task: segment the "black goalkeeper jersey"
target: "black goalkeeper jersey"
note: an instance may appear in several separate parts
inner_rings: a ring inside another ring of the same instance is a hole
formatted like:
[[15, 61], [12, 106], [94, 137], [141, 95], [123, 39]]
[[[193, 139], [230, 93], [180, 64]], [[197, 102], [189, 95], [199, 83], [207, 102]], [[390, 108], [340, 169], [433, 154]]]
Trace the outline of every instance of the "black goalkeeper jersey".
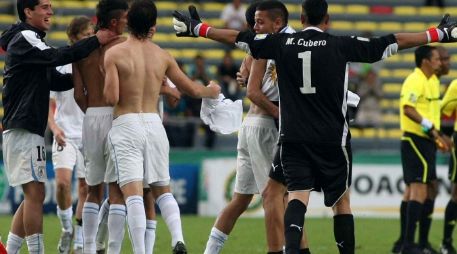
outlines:
[[335, 36], [326, 33], [315, 27], [310, 27], [302, 31], [291, 34], [254, 34], [247, 32], [242, 32], [238, 35], [236, 45], [252, 54], [256, 58], [271, 59], [275, 60], [277, 68], [280, 98], [280, 142], [291, 142], [314, 143], [346, 146], [350, 140], [347, 112], [348, 66], [348, 62], [366, 62], [371, 63], [385, 58], [397, 52], [398, 46], [394, 35], [388, 35], [383, 37], [370, 39], [357, 37]]

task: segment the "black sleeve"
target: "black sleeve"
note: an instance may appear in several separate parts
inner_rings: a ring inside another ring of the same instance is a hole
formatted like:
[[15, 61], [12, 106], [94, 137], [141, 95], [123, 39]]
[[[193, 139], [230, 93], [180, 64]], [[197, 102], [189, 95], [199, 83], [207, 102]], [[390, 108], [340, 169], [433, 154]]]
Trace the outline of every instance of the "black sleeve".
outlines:
[[339, 50], [346, 58], [348, 62], [359, 62], [372, 63], [386, 58], [392, 55], [397, 53], [398, 49], [398, 45], [395, 36], [392, 34], [388, 35], [377, 38], [371, 38], [371, 39], [359, 37], [339, 37]]
[[235, 44], [237, 47], [252, 55], [255, 59], [277, 59], [279, 53], [280, 43], [281, 39], [284, 34], [255, 34], [249, 31], [244, 32], [240, 32], [237, 37]]
[[38, 38], [28, 34], [23, 34], [21, 38], [19, 38], [14, 47], [10, 47], [9, 53], [19, 58], [21, 63], [21, 64], [32, 65], [42, 65], [52, 67], [60, 66], [77, 61], [86, 57], [94, 50], [98, 48], [100, 44], [96, 36], [95, 36], [79, 41], [73, 45], [59, 48], [54, 48], [49, 46]]
[[48, 68], [48, 72], [50, 83], [50, 90], [59, 92], [62, 91], [66, 91], [72, 89], [73, 87], [72, 75], [70, 74], [63, 74], [59, 72], [54, 68]]

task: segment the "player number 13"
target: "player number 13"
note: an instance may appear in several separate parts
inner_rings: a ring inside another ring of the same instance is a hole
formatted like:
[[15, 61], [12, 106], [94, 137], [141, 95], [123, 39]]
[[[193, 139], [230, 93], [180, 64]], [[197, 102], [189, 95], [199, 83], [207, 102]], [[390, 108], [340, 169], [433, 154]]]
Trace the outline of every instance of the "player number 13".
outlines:
[[303, 85], [304, 86], [300, 87], [300, 92], [303, 94], [312, 94], [316, 93], [316, 88], [312, 86], [311, 81], [311, 51], [308, 51], [304, 52], [298, 53], [298, 58], [302, 59], [302, 71]]

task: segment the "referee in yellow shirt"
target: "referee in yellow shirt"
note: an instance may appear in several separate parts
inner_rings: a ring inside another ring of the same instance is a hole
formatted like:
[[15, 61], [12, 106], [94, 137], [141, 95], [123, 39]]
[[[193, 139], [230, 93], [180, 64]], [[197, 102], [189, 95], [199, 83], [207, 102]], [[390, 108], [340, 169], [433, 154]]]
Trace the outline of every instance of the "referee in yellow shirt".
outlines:
[[[452, 237], [453, 232], [457, 219], [457, 159], [457, 153], [455, 148], [457, 143], [457, 119], [454, 124], [454, 128], [453, 137], [454, 146], [451, 153], [451, 159], [449, 164], [449, 168], [448, 177], [452, 184], [451, 191], [451, 197], [447, 205], [445, 210], [444, 227], [444, 233], [440, 253], [456, 254], [457, 252], [455, 248], [452, 243], [453, 242]], [[457, 79], [452, 81], [446, 92], [441, 105], [441, 112], [445, 115], [450, 116], [456, 111], [457, 107]]]
[[441, 66], [440, 57], [437, 48], [430, 46], [421, 46], [416, 49], [415, 56], [416, 68], [406, 79], [403, 84], [400, 97], [400, 125], [403, 132], [401, 147], [401, 152], [404, 180], [407, 186], [401, 208], [404, 212], [405, 217], [401, 220], [405, 225], [399, 241], [402, 242], [402, 254], [408, 254], [423, 253], [421, 247], [414, 245], [414, 237], [417, 223], [421, 215], [423, 204], [427, 196], [427, 183], [436, 178], [436, 153], [437, 145], [440, 150], [447, 151], [450, 146], [438, 130], [440, 127], [440, 91], [439, 89], [440, 83], [435, 74]]

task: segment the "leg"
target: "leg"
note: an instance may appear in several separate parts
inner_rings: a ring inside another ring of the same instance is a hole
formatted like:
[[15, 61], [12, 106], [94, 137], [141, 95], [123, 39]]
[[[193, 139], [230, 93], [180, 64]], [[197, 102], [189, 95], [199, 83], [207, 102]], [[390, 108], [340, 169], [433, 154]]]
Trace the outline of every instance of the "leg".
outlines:
[[452, 237], [456, 221], [457, 221], [457, 186], [454, 182], [452, 185], [451, 198], [447, 205], [445, 210], [444, 227], [444, 231], [441, 249], [441, 253], [446, 253], [453, 254], [457, 253], [453, 245], [453, 239]]
[[57, 215], [59, 219], [62, 226], [62, 233], [57, 246], [59, 253], [69, 253], [71, 248], [71, 242], [73, 235], [72, 217], [73, 217], [72, 203], [71, 190], [71, 181], [73, 170], [66, 168], [58, 168], [55, 170], [56, 178], [56, 183], [57, 187], [56, 191], [57, 207]]
[[150, 254], [152, 254], [155, 242], [156, 230], [157, 225], [155, 209], [155, 202], [154, 198], [150, 189], [149, 188], [147, 189], [143, 189], [143, 194], [145, 207], [146, 217], [146, 222], [145, 245], [145, 253]]
[[294, 254], [299, 253], [300, 249], [300, 242], [302, 238], [305, 215], [309, 199], [310, 193], [309, 191], [294, 191], [289, 193], [289, 201], [284, 216], [285, 245], [286, 251], [287, 254]]
[[74, 250], [80, 250], [82, 251], [83, 246], [82, 225], [82, 212], [85, 199], [86, 201], [88, 189], [86, 182], [84, 178], [78, 178], [78, 198], [75, 215], [76, 224], [75, 226], [73, 242], [74, 246]]
[[399, 239], [395, 242], [393, 247], [392, 249], [392, 253], [397, 254], [395, 253], [400, 253], [402, 249], [404, 238], [406, 223], [406, 216], [407, 206], [410, 194], [410, 190], [409, 185], [407, 185], [403, 194], [403, 198], [400, 207], [400, 234]]
[[25, 233], [23, 216], [24, 206], [24, 202], [23, 200], [14, 215], [11, 226], [11, 229], [8, 235], [8, 238], [6, 244], [7, 249], [7, 253], [14, 253], [12, 254], [18, 253], [21, 248], [23, 241], [25, 237]]
[[410, 183], [410, 198], [407, 205], [406, 222], [405, 230], [404, 243], [403, 253], [408, 253], [414, 248], [414, 238], [416, 229], [416, 225], [419, 220], [422, 210], [423, 204], [427, 196], [427, 185], [423, 183]]
[[30, 182], [22, 185], [24, 193], [23, 221], [29, 253], [44, 253], [43, 236], [43, 205], [45, 194], [44, 187], [44, 183], [40, 182]]
[[350, 195], [348, 190], [346, 192], [335, 205], [333, 208], [334, 216], [334, 235], [337, 245], [340, 254], [353, 254], [355, 251], [354, 221], [350, 206]]
[[98, 221], [99, 205], [101, 201], [101, 197], [103, 194], [103, 184], [98, 184], [93, 186], [88, 185], [88, 192], [86, 200], [84, 204], [82, 214], [82, 218], [84, 222], [83, 227], [84, 253], [96, 253], [96, 240], [95, 240], [97, 232]]
[[179, 207], [176, 200], [171, 193], [170, 187], [169, 185], [161, 186], [155, 185], [151, 185], [152, 194], [161, 212], [161, 214], [171, 234], [173, 249], [181, 241], [180, 245], [184, 243]]
[[125, 232], [126, 211], [126, 207], [124, 203], [123, 195], [117, 183], [113, 182], [114, 183], [109, 183], [109, 215], [107, 220], [108, 230], [108, 246], [107, 253], [120, 253]]
[[284, 244], [284, 223], [283, 219], [285, 210], [283, 201], [286, 191], [286, 187], [282, 184], [274, 180], [269, 179], [267, 184], [262, 194], [263, 200], [263, 206], [265, 213], [265, 222], [267, 238], [268, 248], [268, 252], [275, 252], [282, 251]]
[[423, 208], [419, 223], [419, 244], [422, 249], [426, 249], [432, 252], [436, 251], [432, 249], [431, 245], [429, 242], [428, 238], [431, 226], [432, 221], [432, 217], [434, 209], [435, 199], [438, 194], [438, 181], [433, 179], [427, 186], [427, 197], [423, 205]]
[[127, 212], [127, 222], [130, 234], [134, 254], [145, 254], [145, 243], [146, 221], [146, 216], [144, 207], [143, 196], [143, 189], [142, 182], [138, 181], [133, 181], [135, 182], [130, 182], [122, 186], [121, 189], [124, 198], [126, 202]]

